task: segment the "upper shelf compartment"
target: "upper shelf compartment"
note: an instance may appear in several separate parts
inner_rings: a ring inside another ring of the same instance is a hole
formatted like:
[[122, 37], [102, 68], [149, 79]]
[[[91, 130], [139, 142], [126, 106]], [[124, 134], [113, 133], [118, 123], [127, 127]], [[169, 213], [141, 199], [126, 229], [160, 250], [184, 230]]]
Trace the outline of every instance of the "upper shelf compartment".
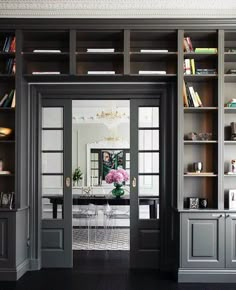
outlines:
[[149, 75], [174, 76], [177, 72], [177, 33], [175, 30], [167, 31], [152, 31], [131, 31], [130, 38], [130, 74]]
[[123, 52], [124, 49], [123, 32], [122, 30], [110, 30], [106, 31], [100, 30], [90, 30], [92, 31], [86, 30], [80, 30], [82, 31], [77, 31], [76, 40], [76, 49], [77, 53], [91, 52], [96, 53], [100, 53], [102, 54], [115, 52], [115, 53], [119, 52]]
[[23, 37], [22, 55], [23, 57], [23, 71], [24, 75], [31, 75], [35, 74], [40, 75], [54, 75], [69, 74], [69, 31], [52, 31], [28, 31], [24, 32]]
[[49, 53], [55, 53], [53, 54], [69, 52], [69, 31], [52, 31], [48, 30], [44, 31], [45, 30], [41, 31], [28, 31], [24, 32], [23, 37], [23, 47], [22, 52]]

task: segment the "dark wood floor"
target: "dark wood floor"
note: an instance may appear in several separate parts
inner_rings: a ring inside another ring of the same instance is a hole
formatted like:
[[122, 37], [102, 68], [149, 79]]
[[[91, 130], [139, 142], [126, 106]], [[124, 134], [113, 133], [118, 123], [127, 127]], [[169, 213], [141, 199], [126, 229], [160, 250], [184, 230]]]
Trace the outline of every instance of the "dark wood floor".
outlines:
[[99, 251], [76, 251], [74, 254], [74, 268], [70, 270], [68, 269], [44, 269], [40, 271], [30, 272], [25, 275], [16, 283], [8, 282], [0, 282], [0, 290], [155, 290], [236, 290], [236, 284], [179, 284], [168, 275], [161, 275], [156, 272], [148, 271], [149, 272], [129, 271], [128, 267], [129, 263], [129, 259], [128, 252], [122, 251], [107, 252]]

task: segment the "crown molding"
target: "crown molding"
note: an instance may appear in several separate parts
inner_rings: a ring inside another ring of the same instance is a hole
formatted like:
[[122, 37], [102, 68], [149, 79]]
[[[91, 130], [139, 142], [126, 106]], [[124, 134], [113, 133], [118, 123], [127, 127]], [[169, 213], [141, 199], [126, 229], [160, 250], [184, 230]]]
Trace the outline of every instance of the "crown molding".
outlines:
[[0, 0], [0, 17], [3, 18], [236, 18], [236, 0], [197, 0], [177, 0], [173, 1], [165, 0], [128, 0], [72, 0], [42, 0], [38, 1], [32, 0]]

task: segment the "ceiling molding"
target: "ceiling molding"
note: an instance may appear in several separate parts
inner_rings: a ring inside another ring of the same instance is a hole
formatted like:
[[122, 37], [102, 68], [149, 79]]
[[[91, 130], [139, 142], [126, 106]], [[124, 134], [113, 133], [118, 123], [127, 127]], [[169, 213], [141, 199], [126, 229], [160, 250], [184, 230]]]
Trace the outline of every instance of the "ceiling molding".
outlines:
[[0, 0], [0, 17], [3, 18], [84, 18], [236, 18], [236, 0], [187, 0], [176, 0], [174, 1], [164, 0], [109, 0], [42, 0], [38, 1], [32, 0]]

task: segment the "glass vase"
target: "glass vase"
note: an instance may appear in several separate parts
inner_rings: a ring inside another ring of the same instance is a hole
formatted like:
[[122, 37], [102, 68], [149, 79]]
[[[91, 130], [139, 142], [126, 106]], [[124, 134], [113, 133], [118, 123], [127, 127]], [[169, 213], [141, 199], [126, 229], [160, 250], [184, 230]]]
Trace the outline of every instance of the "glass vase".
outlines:
[[124, 195], [124, 189], [122, 188], [123, 184], [114, 183], [115, 188], [112, 190], [112, 194], [116, 197], [118, 198], [123, 195]]

